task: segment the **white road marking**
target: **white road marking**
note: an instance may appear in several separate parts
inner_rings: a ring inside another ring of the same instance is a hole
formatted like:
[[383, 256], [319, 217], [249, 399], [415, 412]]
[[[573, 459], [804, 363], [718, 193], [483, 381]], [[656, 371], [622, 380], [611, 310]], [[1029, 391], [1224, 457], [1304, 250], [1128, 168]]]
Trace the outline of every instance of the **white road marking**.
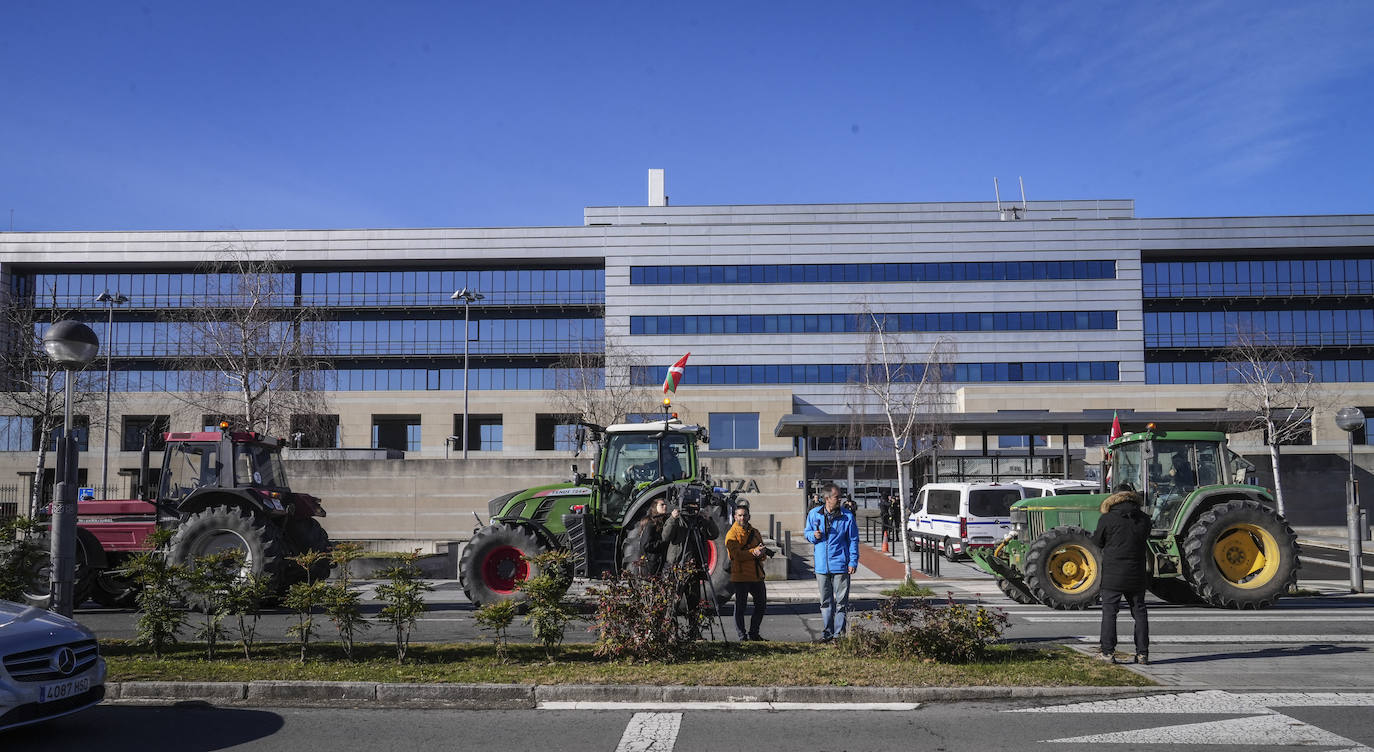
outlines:
[[551, 701], [538, 703], [537, 710], [603, 710], [622, 711], [626, 710], [645, 711], [754, 711], [831, 711], [837, 710], [858, 711], [911, 711], [920, 707], [920, 703], [911, 702], [875, 703], [824, 703], [731, 701], [711, 702], [664, 702]]
[[[1242, 635], [1157, 635], [1151, 634], [1149, 644], [1315, 644], [1363, 644], [1374, 643], [1374, 635]], [[1096, 644], [1100, 641], [1100, 635], [1083, 635], [1075, 638], [1081, 642]], [[1130, 626], [1122, 625], [1128, 638], [1130, 633]]]
[[[1349, 561], [1336, 561], [1321, 559], [1313, 557], [1299, 556], [1298, 558], [1300, 562], [1305, 562], [1315, 564], [1327, 565], [1335, 567], [1341, 567], [1349, 569]], [[1365, 572], [1370, 573], [1374, 573], [1374, 567], [1363, 565], [1360, 568]]]
[[636, 713], [628, 723], [617, 748], [617, 752], [671, 752], [679, 731], [682, 717], [681, 713]]
[[1344, 747], [1340, 752], [1374, 752], [1368, 747], [1274, 711], [1274, 707], [1374, 707], [1374, 693], [1261, 693], [1247, 694], [1211, 690], [1207, 691], [1082, 702], [1063, 705], [1009, 710], [1004, 712], [1116, 714], [1247, 714], [1240, 718], [1047, 740], [1051, 743], [1177, 744], [1193, 746], [1220, 744], [1251, 746], [1274, 745], [1315, 745]]
[[[1353, 622], [1368, 623], [1374, 616], [1374, 611], [1354, 612], [1347, 610], [1328, 612], [1321, 611], [1303, 612], [1272, 612], [1240, 616], [1233, 612], [1225, 613], [1210, 612], [1194, 614], [1182, 614], [1171, 612], [1162, 615], [1153, 611], [1147, 616], [1150, 622], [1170, 623], [1221, 622], [1233, 623], [1256, 622]], [[1051, 614], [1021, 617], [1028, 623], [1098, 622], [1101, 618], [1101, 611], [1094, 610], [1075, 614]], [[1129, 611], [1119, 612], [1118, 618], [1130, 619]]]
[[1088, 744], [1177, 744], [1192, 747], [1204, 745], [1238, 745], [1250, 747], [1268, 745], [1338, 745], [1351, 750], [1366, 750], [1370, 749], [1351, 740], [1280, 714], [1272, 714], [1224, 720], [1047, 740], [1051, 744], [1083, 743]]

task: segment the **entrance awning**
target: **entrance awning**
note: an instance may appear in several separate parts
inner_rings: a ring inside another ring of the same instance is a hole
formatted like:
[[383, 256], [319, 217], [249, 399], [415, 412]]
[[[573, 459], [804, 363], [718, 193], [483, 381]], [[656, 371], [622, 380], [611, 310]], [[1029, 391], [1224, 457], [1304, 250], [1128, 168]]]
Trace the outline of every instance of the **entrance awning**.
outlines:
[[[957, 436], [1000, 435], [1104, 435], [1110, 432], [1114, 410], [1086, 410], [1077, 412], [1008, 411], [990, 412], [925, 414], [920, 416], [920, 425], [941, 425], [945, 434]], [[1116, 410], [1123, 432], [1130, 433], [1144, 430], [1149, 422], [1164, 430], [1189, 430], [1230, 431], [1241, 430], [1253, 420], [1254, 414], [1246, 411], [1211, 410], [1203, 411], [1132, 411]], [[857, 427], [870, 435], [888, 427], [886, 416], [879, 414], [835, 414], [825, 415], [792, 414], [781, 417], [773, 434], [779, 437], [850, 435]]]

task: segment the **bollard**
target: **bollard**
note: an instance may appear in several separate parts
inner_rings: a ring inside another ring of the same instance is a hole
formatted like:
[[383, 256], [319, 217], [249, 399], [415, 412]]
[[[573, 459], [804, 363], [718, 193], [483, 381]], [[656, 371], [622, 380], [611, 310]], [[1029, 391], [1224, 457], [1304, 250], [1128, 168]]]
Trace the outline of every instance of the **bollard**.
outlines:
[[783, 532], [783, 552], [785, 557], [790, 561], [792, 551], [791, 542], [791, 531], [789, 530]]
[[1359, 522], [1361, 537], [1361, 539], [1366, 541], [1371, 540], [1370, 535], [1370, 530], [1368, 518], [1368, 514], [1366, 510], [1361, 509], [1359, 515]]
[[774, 539], [776, 542], [777, 538], [774, 534], [776, 529], [775, 524], [775, 514], [768, 514], [768, 523], [769, 537]]

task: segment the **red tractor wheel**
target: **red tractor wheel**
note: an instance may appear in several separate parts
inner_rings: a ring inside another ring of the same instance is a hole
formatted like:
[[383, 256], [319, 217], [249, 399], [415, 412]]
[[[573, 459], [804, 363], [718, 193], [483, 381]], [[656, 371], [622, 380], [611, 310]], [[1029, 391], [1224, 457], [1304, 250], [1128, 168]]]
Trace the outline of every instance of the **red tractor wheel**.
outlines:
[[496, 524], [477, 530], [464, 548], [460, 563], [460, 581], [467, 598], [478, 606], [506, 600], [524, 601], [524, 595], [518, 588], [518, 584], [528, 578], [539, 574], [536, 566], [524, 558], [537, 556], [543, 550], [537, 539], [526, 530], [503, 524]]

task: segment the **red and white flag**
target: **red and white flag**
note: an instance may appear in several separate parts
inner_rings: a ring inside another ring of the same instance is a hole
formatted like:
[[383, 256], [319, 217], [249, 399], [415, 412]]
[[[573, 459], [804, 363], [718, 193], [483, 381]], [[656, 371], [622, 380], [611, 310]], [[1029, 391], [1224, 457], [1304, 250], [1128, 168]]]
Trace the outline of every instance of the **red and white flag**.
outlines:
[[1120, 438], [1123, 434], [1120, 422], [1116, 411], [1114, 411], [1113, 420], [1109, 437], [1109, 442]]
[[682, 378], [685, 371], [685, 366], [689, 356], [690, 356], [690, 351], [673, 364], [668, 370], [663, 383], [663, 393], [675, 392]]

